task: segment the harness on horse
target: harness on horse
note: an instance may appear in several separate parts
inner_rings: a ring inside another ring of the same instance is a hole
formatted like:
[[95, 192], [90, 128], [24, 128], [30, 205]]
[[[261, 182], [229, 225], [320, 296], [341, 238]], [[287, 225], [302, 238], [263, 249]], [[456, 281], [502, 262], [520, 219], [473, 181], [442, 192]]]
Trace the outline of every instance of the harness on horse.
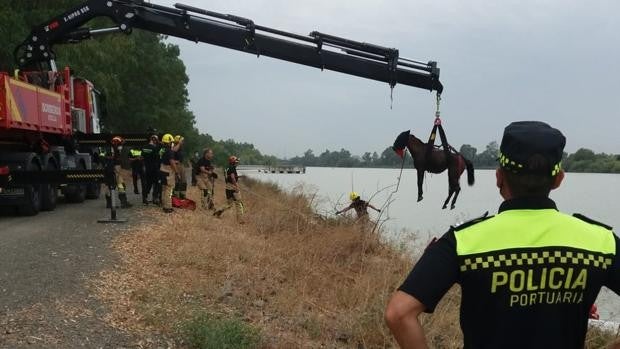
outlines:
[[[434, 148], [443, 148], [446, 158], [447, 163], [449, 166], [452, 160], [451, 153], [457, 153], [456, 149], [455, 149], [448, 143], [446, 135], [444, 130], [442, 126], [442, 122], [440, 116], [440, 106], [441, 96], [438, 92], [436, 99], [436, 108], [434, 124], [428, 140], [427, 145], [425, 156], [428, 160]], [[441, 144], [436, 146], [435, 143], [437, 133], [438, 131], [441, 140]]]

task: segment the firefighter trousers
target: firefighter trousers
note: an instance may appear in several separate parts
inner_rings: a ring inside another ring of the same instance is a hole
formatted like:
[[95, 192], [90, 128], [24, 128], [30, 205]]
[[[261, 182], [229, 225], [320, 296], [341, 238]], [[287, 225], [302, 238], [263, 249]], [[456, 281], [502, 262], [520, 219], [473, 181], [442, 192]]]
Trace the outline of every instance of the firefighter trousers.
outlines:
[[171, 166], [161, 164], [162, 188], [162, 207], [166, 209], [172, 209], [172, 196], [173, 190], [175, 186], [175, 178], [176, 174]]

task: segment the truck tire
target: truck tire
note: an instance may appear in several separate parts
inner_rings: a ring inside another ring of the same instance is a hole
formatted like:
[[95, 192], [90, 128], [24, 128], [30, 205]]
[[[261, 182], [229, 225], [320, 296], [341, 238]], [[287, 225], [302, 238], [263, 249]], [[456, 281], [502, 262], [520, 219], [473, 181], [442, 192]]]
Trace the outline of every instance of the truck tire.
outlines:
[[93, 182], [95, 183], [88, 183], [87, 186], [86, 195], [86, 199], [98, 199], [100, 198], [101, 188], [101, 183], [97, 182]]
[[[80, 203], [84, 202], [86, 198], [87, 184], [69, 184], [65, 189], [64, 193], [66, 201], [70, 203]], [[84, 164], [80, 162], [77, 166], [77, 170], [81, 170], [85, 169]]]
[[[56, 206], [57, 206], [58, 194], [57, 188], [55, 184], [47, 184], [40, 186], [42, 187], [41, 196], [41, 211], [51, 211], [55, 210]], [[46, 171], [56, 171], [57, 169], [55, 163], [49, 162], [46, 168]]]
[[[24, 187], [24, 197], [27, 202], [17, 207], [19, 215], [26, 216], [33, 216], [38, 214], [41, 208], [41, 199], [42, 185], [29, 185]], [[27, 166], [27, 171], [35, 171], [40, 170], [40, 166], [32, 162]]]

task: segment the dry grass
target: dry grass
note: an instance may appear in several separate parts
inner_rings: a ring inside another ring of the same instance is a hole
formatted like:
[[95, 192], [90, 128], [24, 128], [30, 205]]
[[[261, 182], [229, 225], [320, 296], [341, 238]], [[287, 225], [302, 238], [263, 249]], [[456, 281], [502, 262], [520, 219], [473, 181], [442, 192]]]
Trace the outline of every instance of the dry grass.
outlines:
[[[357, 347], [370, 348], [394, 347], [394, 342], [383, 322], [383, 311], [388, 298], [410, 270], [412, 263], [408, 253], [399, 251], [358, 225], [343, 225], [341, 221], [323, 219], [314, 215], [311, 206], [303, 195], [283, 193], [273, 186], [247, 180], [243, 198], [248, 211], [245, 225], [236, 224], [232, 208], [221, 220], [200, 209], [193, 212], [180, 210], [170, 216], [153, 209], [146, 210], [151, 222], [118, 239], [114, 246], [122, 252], [123, 263], [116, 268], [105, 272], [95, 286], [100, 297], [113, 308], [107, 320], [111, 325], [130, 331], [155, 331], [170, 335], [177, 334], [180, 324], [203, 312], [220, 316], [239, 318], [262, 331], [263, 347], [276, 348]], [[458, 320], [459, 291], [453, 289], [439, 306], [434, 315], [425, 317], [424, 322], [431, 348], [457, 348], [461, 342]], [[216, 204], [223, 202], [222, 183], [216, 190]], [[199, 203], [198, 191], [192, 188], [188, 194]]]

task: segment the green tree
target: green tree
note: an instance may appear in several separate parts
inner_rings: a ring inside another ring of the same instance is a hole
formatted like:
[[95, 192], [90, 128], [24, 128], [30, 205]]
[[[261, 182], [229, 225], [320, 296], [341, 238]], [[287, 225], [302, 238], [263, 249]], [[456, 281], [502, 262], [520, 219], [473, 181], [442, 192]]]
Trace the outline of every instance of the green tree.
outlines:
[[473, 162], [476, 167], [495, 167], [497, 164], [497, 160], [499, 153], [499, 147], [497, 141], [491, 141], [486, 147], [485, 151], [477, 155]]
[[473, 160], [476, 158], [477, 153], [477, 149], [474, 147], [468, 144], [463, 144], [460, 149], [459, 151], [466, 159]]

